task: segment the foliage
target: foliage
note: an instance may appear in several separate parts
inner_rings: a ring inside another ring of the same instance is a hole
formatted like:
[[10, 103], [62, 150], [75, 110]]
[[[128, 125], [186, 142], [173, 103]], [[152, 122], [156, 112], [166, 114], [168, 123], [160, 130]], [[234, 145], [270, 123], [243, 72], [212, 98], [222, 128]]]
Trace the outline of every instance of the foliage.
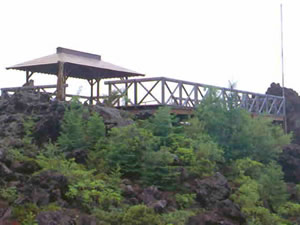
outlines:
[[170, 225], [170, 224], [175, 225], [185, 225], [189, 217], [191, 217], [195, 215], [195, 212], [191, 211], [183, 210], [176, 210], [176, 211], [168, 213], [162, 215], [162, 219], [164, 223]]
[[174, 190], [178, 184], [177, 180], [178, 174], [175, 167], [171, 165], [174, 161], [174, 154], [170, 153], [167, 148], [163, 148], [157, 152], [151, 151], [144, 154], [144, 161], [141, 172], [141, 180], [147, 185], [155, 185], [165, 190]]
[[285, 183], [283, 179], [283, 173], [280, 166], [275, 163], [270, 163], [262, 172], [262, 173], [258, 181], [260, 184], [260, 194], [261, 198], [263, 201], [267, 201], [269, 205], [273, 207], [273, 209], [276, 209], [281, 205], [286, 202], [286, 201], [288, 197], [287, 188]]
[[12, 203], [17, 199], [18, 195], [18, 193], [16, 187], [3, 187], [1, 188], [0, 189], [0, 199], [2, 199], [8, 201], [8, 203]]
[[90, 148], [95, 146], [98, 141], [105, 136], [106, 129], [102, 118], [98, 115], [100, 114], [94, 112], [89, 118], [86, 129], [86, 136], [87, 142]]
[[160, 107], [156, 112], [153, 117], [153, 118], [150, 119], [150, 124], [153, 126], [149, 126], [152, 128], [153, 133], [155, 136], [166, 137], [171, 133], [172, 129], [172, 117], [170, 113], [170, 108], [168, 107]]
[[256, 117], [252, 118], [250, 114], [241, 108], [236, 108], [230, 105], [229, 106], [222, 100], [217, 97], [217, 93], [215, 91], [211, 90], [198, 108], [196, 114], [199, 120], [203, 121], [205, 129], [208, 133], [224, 150], [224, 156], [227, 161], [248, 157], [261, 162], [267, 163], [277, 158], [279, 153], [282, 151], [282, 147], [290, 142], [291, 135], [285, 135], [282, 129], [272, 124], [271, 120], [260, 117]]
[[90, 210], [94, 207], [99, 207], [102, 209], [109, 209], [112, 205], [117, 207], [121, 200], [121, 193], [117, 188], [113, 188], [107, 184], [104, 180], [96, 179], [86, 178], [82, 180], [69, 186], [69, 190], [66, 195], [70, 198], [75, 200], [81, 203], [85, 208]]
[[147, 129], [139, 128], [135, 124], [124, 127], [118, 128], [113, 128], [109, 134], [109, 142], [107, 147], [108, 151], [107, 151], [105, 156], [109, 164], [113, 168], [120, 166], [122, 174], [131, 177], [138, 177], [141, 175], [141, 171], [143, 163], [143, 158], [146, 153], [155, 149], [156, 141], [157, 140]]
[[153, 209], [146, 207], [148, 206], [142, 205], [136, 205], [131, 207], [130, 207], [125, 214], [123, 218], [123, 225], [162, 225], [162, 223], [159, 215], [155, 214]]
[[84, 127], [83, 114], [83, 110], [84, 110], [78, 99], [72, 99], [68, 108], [66, 108], [64, 115], [63, 122], [62, 122], [60, 135], [58, 138], [58, 143], [61, 149], [65, 151], [69, 151], [74, 149], [83, 147], [85, 146], [84, 135], [84, 131], [85, 131]]
[[280, 216], [289, 217], [299, 217], [300, 213], [300, 204], [291, 202], [286, 202], [284, 205], [280, 206], [279, 210], [278, 208], [278, 214], [282, 215]]
[[196, 194], [176, 194], [175, 196], [176, 202], [181, 210], [182, 209], [183, 209], [191, 207], [195, 202]]
[[41, 212], [48, 211], [56, 211], [61, 209], [60, 207], [53, 203], [50, 204], [42, 207], [39, 207], [35, 204], [29, 203], [25, 203], [27, 204], [15, 206], [12, 211], [12, 213], [13, 217], [19, 221], [23, 225], [37, 225], [37, 223], [35, 219], [37, 214]]

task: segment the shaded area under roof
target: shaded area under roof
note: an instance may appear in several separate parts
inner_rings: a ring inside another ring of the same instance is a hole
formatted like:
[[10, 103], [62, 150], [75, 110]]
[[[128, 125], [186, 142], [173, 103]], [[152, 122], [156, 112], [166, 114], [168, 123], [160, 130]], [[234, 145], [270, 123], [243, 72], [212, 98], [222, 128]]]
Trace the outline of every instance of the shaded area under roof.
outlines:
[[50, 74], [57, 75], [58, 73], [58, 66], [59, 62], [64, 62], [64, 75], [70, 77], [92, 80], [91, 79], [117, 78], [121, 77], [144, 76], [144, 74], [138, 73], [134, 71], [114, 65], [105, 61], [101, 60], [101, 56], [59, 47], [57, 50], [56, 54], [54, 54], [29, 61], [6, 68], [33, 72]]

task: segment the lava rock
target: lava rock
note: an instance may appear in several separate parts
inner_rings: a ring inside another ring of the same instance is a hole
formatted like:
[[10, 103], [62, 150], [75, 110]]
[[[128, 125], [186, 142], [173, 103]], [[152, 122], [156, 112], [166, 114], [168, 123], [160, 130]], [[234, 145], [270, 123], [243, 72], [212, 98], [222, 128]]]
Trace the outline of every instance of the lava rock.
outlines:
[[193, 188], [196, 193], [196, 200], [199, 202], [202, 207], [206, 207], [207, 208], [212, 207], [218, 202], [226, 199], [229, 197], [231, 190], [230, 188], [227, 180], [221, 173], [217, 172], [216, 174], [210, 177], [201, 180], [196, 178], [195, 183]]

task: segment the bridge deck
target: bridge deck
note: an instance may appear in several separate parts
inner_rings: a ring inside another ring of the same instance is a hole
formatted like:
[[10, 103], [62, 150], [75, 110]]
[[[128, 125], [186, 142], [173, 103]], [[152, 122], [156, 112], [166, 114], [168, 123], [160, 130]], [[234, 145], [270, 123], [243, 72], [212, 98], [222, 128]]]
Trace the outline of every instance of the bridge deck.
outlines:
[[254, 116], [263, 115], [270, 117], [275, 120], [283, 120], [285, 116], [285, 102], [284, 97], [244, 91], [228, 88], [214, 86], [162, 77], [155, 78], [148, 78], [124, 80], [110, 81], [105, 82], [109, 90], [108, 96], [114, 96], [111, 101], [111, 105], [115, 107], [120, 108], [136, 113], [145, 110], [152, 111], [161, 106], [170, 106], [174, 114], [192, 114], [194, 107], [198, 106], [210, 93], [212, 89], [215, 92], [217, 97], [223, 100], [229, 109], [229, 104], [235, 107], [244, 108]]

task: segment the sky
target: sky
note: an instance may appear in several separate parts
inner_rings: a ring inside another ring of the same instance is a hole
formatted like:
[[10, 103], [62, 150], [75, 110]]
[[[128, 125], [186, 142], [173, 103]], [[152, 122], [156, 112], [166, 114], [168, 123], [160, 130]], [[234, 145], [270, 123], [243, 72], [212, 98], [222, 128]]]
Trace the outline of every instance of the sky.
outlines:
[[[264, 93], [272, 82], [281, 83], [281, 77], [280, 3], [283, 3], [283, 12], [285, 79], [285, 86], [300, 92], [300, 0], [171, 0], [87, 0], [83, 1], [69, 0], [43, 0], [11, 0], [0, 2], [0, 88], [20, 86], [25, 83], [25, 72], [4, 69], [12, 65], [55, 53], [58, 46], [102, 55], [103, 60], [141, 73], [145, 73], [147, 77], [155, 77], [162, 76], [212, 85], [228, 87], [229, 81], [235, 82], [237, 89], [255, 92]], [[87, 82], [83, 80], [68, 80], [69, 86], [68, 93], [76, 93], [81, 88], [82, 94], [89, 93]], [[33, 77], [35, 84], [56, 84], [55, 76], [36, 74]]]

